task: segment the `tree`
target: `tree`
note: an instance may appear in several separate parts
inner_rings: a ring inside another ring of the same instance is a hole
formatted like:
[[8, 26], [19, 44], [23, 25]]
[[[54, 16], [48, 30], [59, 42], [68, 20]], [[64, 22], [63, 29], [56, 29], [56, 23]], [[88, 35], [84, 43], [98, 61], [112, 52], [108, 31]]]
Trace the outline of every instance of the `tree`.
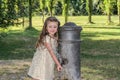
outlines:
[[7, 13], [5, 12], [6, 8], [5, 6], [7, 2], [6, 0], [0, 0], [0, 27], [7, 27], [7, 22], [6, 17]]
[[29, 28], [28, 26], [29, 29], [32, 28], [32, 0], [29, 0]]
[[68, 18], [68, 12], [69, 4], [70, 0], [62, 0], [62, 4], [63, 8], [62, 14], [65, 18], [65, 24], [67, 22]]
[[45, 8], [46, 0], [40, 0], [40, 10], [41, 8], [43, 19], [42, 17], [43, 24], [44, 22], [45, 12], [44, 14], [45, 10]]
[[7, 25], [14, 25], [14, 20], [18, 19], [17, 18], [17, 14], [16, 7], [17, 3], [16, 5], [17, 0], [8, 0], [6, 6], [7, 4], [7, 13], [6, 17], [7, 21]]
[[120, 0], [117, 0], [117, 5], [118, 11], [119, 23], [118, 25], [120, 25]]
[[87, 0], [86, 5], [86, 9], [88, 13], [88, 23], [93, 23], [92, 20], [92, 9], [93, 5], [92, 4], [92, 0]]
[[112, 10], [111, 0], [104, 0], [105, 8], [106, 13], [108, 17], [107, 22], [107, 24], [111, 24], [112, 20], [111, 22], [111, 8]]
[[51, 17], [52, 15], [53, 17], [53, 10], [56, 0], [47, 0], [47, 7]]
[[97, 14], [98, 15], [103, 13], [102, 6], [103, 6], [102, 2], [103, 4], [103, 0], [93, 0], [93, 9], [92, 14], [96, 14], [95, 15]]
[[75, 14], [75, 16], [80, 14], [81, 10], [80, 12], [81, 2], [81, 0], [70, 0], [69, 7], [69, 14], [74, 16]]
[[[24, 17], [26, 16], [25, 11], [27, 14], [27, 10], [25, 5], [27, 5], [24, 3], [29, 3], [27, 1], [23, 0], [18, 0], [17, 4], [18, 8], [18, 15], [19, 17], [17, 18], [21, 18], [22, 16], [22, 24], [24, 28], [25, 18]], [[20, 21], [20, 23], [21, 23], [21, 22]]]

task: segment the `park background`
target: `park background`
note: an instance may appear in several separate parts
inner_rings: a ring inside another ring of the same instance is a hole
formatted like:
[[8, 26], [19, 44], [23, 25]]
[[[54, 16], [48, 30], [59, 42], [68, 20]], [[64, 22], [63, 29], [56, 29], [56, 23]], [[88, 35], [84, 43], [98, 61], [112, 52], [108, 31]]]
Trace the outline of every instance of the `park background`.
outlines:
[[35, 44], [40, 33], [42, 28], [43, 23], [46, 17], [50, 16], [54, 16], [58, 18], [61, 23], [61, 27], [64, 23], [69, 22], [73, 22], [77, 25], [82, 27], [81, 36], [81, 45], [80, 43], [81, 49], [80, 47], [81, 53], [80, 52], [81, 62], [81, 79], [84, 80], [120, 80], [120, 26], [120, 0], [0, 0], [0, 80], [30, 80], [27, 76], [27, 71], [31, 62], [33, 56], [35, 51]]

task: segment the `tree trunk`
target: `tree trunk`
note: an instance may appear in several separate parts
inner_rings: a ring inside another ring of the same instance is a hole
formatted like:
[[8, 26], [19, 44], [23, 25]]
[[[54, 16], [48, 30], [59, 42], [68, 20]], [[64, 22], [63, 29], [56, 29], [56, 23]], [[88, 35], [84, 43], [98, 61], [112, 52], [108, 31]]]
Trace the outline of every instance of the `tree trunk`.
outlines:
[[51, 4], [50, 9], [50, 16], [53, 16], [53, 11], [52, 13], [53, 9], [53, 0], [49, 3]]
[[24, 28], [25, 20], [24, 15], [23, 17], [22, 25]]
[[44, 10], [42, 10], [42, 21], [44, 25], [44, 19], [45, 15], [44, 14]]
[[92, 19], [91, 21], [92, 17], [91, 19], [92, 15], [92, 0], [89, 0], [89, 23], [92, 23]]
[[111, 23], [111, 14], [109, 12], [108, 17], [108, 23]]
[[86, 7], [86, 9], [88, 13], [88, 23], [93, 23], [92, 20], [92, 0], [87, 0]]
[[29, 0], [29, 28], [32, 28], [32, 0]]
[[70, 0], [63, 0], [63, 13], [62, 14], [64, 15], [65, 19], [65, 23], [67, 23], [68, 19], [68, 12], [69, 4]]
[[92, 23], [92, 16], [91, 12], [88, 16], [88, 22], [91, 23]]
[[120, 24], [120, 14], [119, 16], [119, 26]]
[[108, 4], [107, 8], [108, 6], [107, 14], [108, 18], [108, 22], [106, 23], [111, 24], [112, 20], [111, 22], [111, 5], [112, 7], [111, 2], [112, 1], [108, 0], [106, 4], [107, 5]]
[[119, 22], [118, 25], [120, 25], [120, 0], [117, 0], [117, 1], [118, 13]]
[[44, 25], [44, 19], [45, 15], [44, 11], [45, 11], [46, 0], [40, 0], [40, 8], [42, 11], [42, 21]]
[[66, 5], [65, 8], [66, 9], [65, 12], [65, 23], [67, 23], [68, 19], [68, 7], [67, 6], [69, 5]]

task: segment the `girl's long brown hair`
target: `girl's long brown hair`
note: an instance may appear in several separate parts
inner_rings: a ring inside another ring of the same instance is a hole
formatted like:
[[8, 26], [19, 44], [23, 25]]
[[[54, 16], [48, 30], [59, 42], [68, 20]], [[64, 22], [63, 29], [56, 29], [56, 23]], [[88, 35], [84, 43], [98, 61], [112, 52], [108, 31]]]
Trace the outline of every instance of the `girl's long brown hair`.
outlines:
[[[52, 22], [58, 22], [58, 30], [60, 25], [60, 24], [59, 20], [55, 17], [48, 17], [45, 21], [43, 26], [42, 31], [36, 43], [36, 48], [43, 44], [44, 44], [43, 41], [44, 37], [47, 35], [48, 35], [47, 29], [47, 25], [49, 21]], [[56, 38], [57, 34], [56, 32], [54, 36], [55, 36]], [[58, 31], [57, 30], [57, 32], [58, 32]]]

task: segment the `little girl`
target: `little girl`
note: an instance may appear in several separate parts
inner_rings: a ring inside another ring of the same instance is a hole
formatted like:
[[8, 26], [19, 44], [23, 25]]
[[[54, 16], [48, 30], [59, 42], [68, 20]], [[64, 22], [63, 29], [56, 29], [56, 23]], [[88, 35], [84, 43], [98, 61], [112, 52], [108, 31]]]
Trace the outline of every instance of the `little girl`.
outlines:
[[60, 22], [54, 17], [48, 17], [45, 21], [41, 34], [38, 39], [36, 46], [36, 51], [33, 58], [32, 63], [28, 72], [28, 74], [31, 78], [32, 76], [32, 80], [53, 80], [54, 76], [54, 66], [56, 63], [57, 67], [57, 70], [60, 71], [61, 71], [62, 67], [59, 62], [56, 56], [57, 50], [56, 51], [57, 43], [57, 35], [58, 29], [60, 25]]

